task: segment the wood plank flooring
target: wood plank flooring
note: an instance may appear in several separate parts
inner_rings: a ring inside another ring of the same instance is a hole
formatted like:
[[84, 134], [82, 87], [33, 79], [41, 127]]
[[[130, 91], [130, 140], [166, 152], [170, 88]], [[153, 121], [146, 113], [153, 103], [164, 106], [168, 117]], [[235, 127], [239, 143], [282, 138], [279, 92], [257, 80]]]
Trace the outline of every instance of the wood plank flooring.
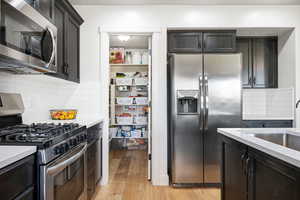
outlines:
[[97, 191], [94, 200], [220, 200], [220, 191], [217, 189], [179, 189], [166, 186], [153, 186], [147, 179], [147, 151], [138, 150], [130, 151], [115, 150], [110, 153], [110, 176], [108, 185], [97, 188]]

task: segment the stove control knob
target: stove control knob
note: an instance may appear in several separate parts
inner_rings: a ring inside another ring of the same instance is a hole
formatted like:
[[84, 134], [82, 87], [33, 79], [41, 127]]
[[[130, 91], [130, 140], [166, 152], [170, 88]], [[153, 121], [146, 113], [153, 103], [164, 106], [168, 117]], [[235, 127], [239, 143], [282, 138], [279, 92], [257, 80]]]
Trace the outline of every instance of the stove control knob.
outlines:
[[56, 155], [60, 154], [60, 150], [59, 146], [58, 146], [54, 148], [54, 155]]
[[64, 150], [66, 153], [69, 149], [69, 145], [70, 144], [66, 143], [64, 144], [63, 145]]
[[71, 139], [69, 143], [71, 147], [72, 146], [75, 146], [77, 142], [77, 140], [75, 139]]
[[58, 147], [55, 148], [59, 149], [56, 151], [60, 152], [57, 154], [61, 154], [65, 153], [65, 149], [64, 144], [59, 145]]
[[76, 137], [74, 140], [74, 145], [77, 145], [78, 143], [78, 139]]
[[82, 142], [86, 141], [86, 136], [85, 135], [81, 135], [81, 140]]

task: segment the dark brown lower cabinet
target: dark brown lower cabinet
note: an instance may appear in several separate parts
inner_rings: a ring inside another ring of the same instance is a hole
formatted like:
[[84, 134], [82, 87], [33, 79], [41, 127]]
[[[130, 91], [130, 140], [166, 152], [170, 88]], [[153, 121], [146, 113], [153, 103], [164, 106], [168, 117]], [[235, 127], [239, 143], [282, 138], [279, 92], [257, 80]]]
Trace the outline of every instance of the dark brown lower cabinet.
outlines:
[[36, 167], [35, 156], [31, 155], [4, 168], [0, 169], [0, 200], [37, 200], [36, 189], [36, 171], [37, 173]]
[[222, 148], [222, 200], [247, 200], [247, 177], [245, 173], [245, 169], [244, 162], [242, 162], [247, 155], [247, 147], [244, 145], [233, 140], [223, 137]]
[[268, 155], [264, 153], [233, 140], [223, 136], [222, 145], [223, 149], [222, 170], [222, 200], [300, 200], [300, 169], [285, 162]]

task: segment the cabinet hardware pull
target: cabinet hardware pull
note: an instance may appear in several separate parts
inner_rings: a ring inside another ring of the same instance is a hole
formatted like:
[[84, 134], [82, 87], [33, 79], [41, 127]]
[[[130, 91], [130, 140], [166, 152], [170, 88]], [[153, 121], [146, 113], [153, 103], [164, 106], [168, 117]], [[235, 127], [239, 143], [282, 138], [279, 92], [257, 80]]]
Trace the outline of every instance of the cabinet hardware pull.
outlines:
[[253, 77], [253, 84], [256, 85], [256, 77]]
[[246, 152], [242, 154], [241, 158], [242, 166], [242, 170], [245, 175], [247, 175], [246, 172], [245, 164]]
[[300, 104], [300, 100], [298, 100], [296, 104], [296, 110], [298, 108]]
[[64, 74], [68, 76], [68, 65], [67, 62], [64, 66]]
[[246, 160], [246, 165], [245, 169], [246, 167], [245, 173], [246, 171], [246, 175], [249, 175], [249, 171], [250, 165], [249, 167], [250, 160], [249, 156]]

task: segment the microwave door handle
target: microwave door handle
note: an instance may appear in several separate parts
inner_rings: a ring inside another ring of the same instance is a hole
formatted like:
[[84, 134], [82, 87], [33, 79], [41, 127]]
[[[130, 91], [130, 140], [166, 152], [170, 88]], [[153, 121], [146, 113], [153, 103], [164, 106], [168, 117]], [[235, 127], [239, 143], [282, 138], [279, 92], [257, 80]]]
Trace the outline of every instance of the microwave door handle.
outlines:
[[49, 61], [50, 62], [46, 64], [46, 66], [48, 69], [53, 62], [55, 58], [56, 48], [56, 43], [54, 34], [52, 30], [50, 29], [52, 28], [47, 28], [47, 29], [49, 32], [51, 36], [52, 42], [52, 49], [53, 49], [51, 57]]
[[83, 148], [76, 154], [70, 158], [59, 163], [58, 164], [48, 168], [47, 170], [47, 174], [54, 174], [60, 171], [65, 168], [69, 165], [76, 161], [79, 158], [84, 154], [87, 148], [87, 144], [85, 144]]

